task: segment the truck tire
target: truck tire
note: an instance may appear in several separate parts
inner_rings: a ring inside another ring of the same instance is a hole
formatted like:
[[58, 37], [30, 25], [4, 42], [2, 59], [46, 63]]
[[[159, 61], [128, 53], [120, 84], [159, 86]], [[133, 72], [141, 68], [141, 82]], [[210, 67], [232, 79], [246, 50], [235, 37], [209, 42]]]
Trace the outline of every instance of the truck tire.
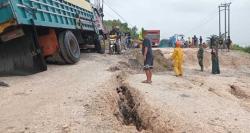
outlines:
[[60, 53], [61, 57], [62, 57], [66, 64], [73, 64], [77, 63], [80, 59], [80, 50], [78, 42], [74, 34], [70, 31], [64, 31], [59, 34], [59, 39]]

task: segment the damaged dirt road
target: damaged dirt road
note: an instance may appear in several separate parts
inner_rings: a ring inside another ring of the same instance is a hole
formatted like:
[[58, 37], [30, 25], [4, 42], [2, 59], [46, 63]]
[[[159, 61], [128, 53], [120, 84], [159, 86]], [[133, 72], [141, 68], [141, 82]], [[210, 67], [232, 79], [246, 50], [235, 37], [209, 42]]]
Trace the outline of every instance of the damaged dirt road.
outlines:
[[142, 61], [140, 55], [139, 50], [132, 51], [119, 56], [115, 55], [83, 54], [79, 63], [72, 66], [64, 66], [50, 65], [48, 71], [34, 75], [23, 77], [1, 77], [0, 80], [6, 82], [10, 87], [0, 87], [0, 133], [30, 133], [34, 132], [41, 133], [60, 133], [119, 132], [123, 133], [146, 132], [162, 133], [171, 132], [196, 132], [247, 133], [250, 129], [250, 70], [250, 56], [246, 54], [235, 52], [221, 54], [222, 75], [211, 75], [210, 72], [211, 65], [209, 51], [206, 52], [205, 64], [206, 70], [204, 73], [198, 71], [196, 56], [196, 49], [189, 49], [185, 50], [185, 76], [182, 78], [176, 78], [171, 70], [170, 49], [155, 51], [155, 70], [152, 85], [140, 83], [145, 77], [141, 68]]
[[122, 128], [122, 126], [107, 106], [108, 104], [104, 98], [103, 91], [111, 91], [116, 88], [115, 83], [111, 83], [115, 74], [107, 70], [111, 65], [117, 64], [121, 60], [119, 56], [114, 56], [95, 54], [83, 54], [79, 63], [71, 66], [66, 66], [50, 65], [48, 71], [25, 77], [1, 77], [0, 80], [8, 83], [11, 87], [0, 87], [0, 133], [79, 133], [102, 132], [117, 132], [136, 131], [134, 127], [129, 128], [129, 127]]

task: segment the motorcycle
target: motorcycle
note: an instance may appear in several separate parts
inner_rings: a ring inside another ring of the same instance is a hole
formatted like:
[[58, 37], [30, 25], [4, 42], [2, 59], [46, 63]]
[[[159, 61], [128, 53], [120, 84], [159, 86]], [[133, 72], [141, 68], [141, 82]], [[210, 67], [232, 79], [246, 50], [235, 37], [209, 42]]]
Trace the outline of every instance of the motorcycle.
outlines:
[[116, 54], [121, 54], [121, 46], [120, 42], [117, 38], [116, 35], [110, 35], [109, 40], [109, 53], [112, 55], [118, 53]]

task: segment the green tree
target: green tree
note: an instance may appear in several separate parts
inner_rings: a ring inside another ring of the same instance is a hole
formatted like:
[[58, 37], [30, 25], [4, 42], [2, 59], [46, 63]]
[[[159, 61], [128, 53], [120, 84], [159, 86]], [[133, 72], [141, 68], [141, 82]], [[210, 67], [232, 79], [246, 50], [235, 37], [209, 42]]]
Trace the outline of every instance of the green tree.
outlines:
[[119, 19], [117, 20], [104, 20], [104, 25], [108, 31], [111, 31], [112, 29], [112, 27], [119, 26], [121, 32], [124, 33], [130, 33], [132, 38], [134, 39], [138, 37], [138, 32], [137, 34], [138, 28], [135, 26], [131, 27], [133, 28], [129, 27], [128, 23], [122, 23]]

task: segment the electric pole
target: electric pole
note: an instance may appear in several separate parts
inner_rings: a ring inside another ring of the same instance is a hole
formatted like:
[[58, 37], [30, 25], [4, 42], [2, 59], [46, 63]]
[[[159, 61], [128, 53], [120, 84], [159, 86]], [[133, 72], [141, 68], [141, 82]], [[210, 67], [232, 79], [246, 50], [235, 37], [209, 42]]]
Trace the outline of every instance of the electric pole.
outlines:
[[221, 36], [221, 6], [219, 6], [219, 36]]
[[231, 29], [230, 20], [230, 7], [231, 3], [229, 3], [228, 6], [228, 37], [229, 39], [231, 35], [229, 34], [231, 34], [230, 31], [231, 33], [230, 27]]
[[230, 31], [231, 33], [230, 29], [230, 25], [231, 27], [230, 22], [230, 5], [233, 3], [229, 2], [231, 3], [227, 3], [219, 5], [219, 36], [222, 37], [221, 28], [221, 12], [224, 11], [225, 19], [225, 25], [224, 23], [225, 29], [225, 33], [223, 34], [224, 36], [224, 43], [225, 45], [225, 41], [229, 38], [230, 38]]
[[225, 12], [224, 11], [225, 14], [225, 40], [227, 40], [227, 6], [226, 5], [224, 6], [225, 10], [224, 8]]

